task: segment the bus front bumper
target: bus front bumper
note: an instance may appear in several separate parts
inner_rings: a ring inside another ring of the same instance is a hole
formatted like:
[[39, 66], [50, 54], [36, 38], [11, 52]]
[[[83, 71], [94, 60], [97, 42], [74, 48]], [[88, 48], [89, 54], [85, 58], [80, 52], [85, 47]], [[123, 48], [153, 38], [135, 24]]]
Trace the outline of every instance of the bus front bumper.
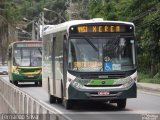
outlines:
[[[137, 87], [135, 82], [128, 88], [114, 89], [111, 87], [108, 89], [94, 89], [96, 88], [92, 89], [78, 89], [74, 87], [71, 85], [69, 86], [68, 91], [68, 99], [71, 100], [90, 100], [103, 101], [107, 101], [119, 99], [136, 98], [137, 96]], [[99, 95], [99, 92], [106, 92], [110, 94], [104, 95]]]
[[40, 74], [27, 75], [23, 74], [16, 74], [12, 73], [12, 79], [13, 81], [26, 82], [37, 82], [42, 81], [42, 75]]

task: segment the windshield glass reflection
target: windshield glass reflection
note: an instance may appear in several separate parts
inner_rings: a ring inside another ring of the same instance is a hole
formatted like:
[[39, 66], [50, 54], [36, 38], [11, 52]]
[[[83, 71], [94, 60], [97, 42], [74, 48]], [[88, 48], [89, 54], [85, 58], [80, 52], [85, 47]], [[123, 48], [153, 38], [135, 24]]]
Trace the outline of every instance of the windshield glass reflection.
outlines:
[[42, 64], [42, 52], [41, 48], [16, 48], [14, 51], [14, 65], [21, 66], [41, 66]]
[[131, 70], [135, 68], [135, 51], [134, 40], [133, 38], [129, 38], [125, 37], [127, 38], [73, 38], [69, 40], [69, 59], [68, 63], [69, 67], [70, 70], [79, 71], [92, 71], [96, 72], [105, 71], [122, 71]]

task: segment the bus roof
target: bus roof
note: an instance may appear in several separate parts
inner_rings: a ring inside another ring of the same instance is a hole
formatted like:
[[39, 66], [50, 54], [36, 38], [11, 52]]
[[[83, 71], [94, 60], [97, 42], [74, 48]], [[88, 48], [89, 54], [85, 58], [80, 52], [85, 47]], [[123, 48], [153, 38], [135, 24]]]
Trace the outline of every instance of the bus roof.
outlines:
[[85, 24], [90, 23], [113, 23], [126, 24], [135, 26], [134, 25], [132, 22], [117, 21], [112, 21], [104, 20], [101, 18], [94, 18], [96, 19], [84, 20], [74, 20], [65, 22], [60, 24], [54, 25], [45, 25], [43, 29], [43, 33], [44, 31], [43, 35], [45, 35], [53, 33], [60, 31], [68, 30], [66, 31], [68, 32], [69, 27], [75, 25]]

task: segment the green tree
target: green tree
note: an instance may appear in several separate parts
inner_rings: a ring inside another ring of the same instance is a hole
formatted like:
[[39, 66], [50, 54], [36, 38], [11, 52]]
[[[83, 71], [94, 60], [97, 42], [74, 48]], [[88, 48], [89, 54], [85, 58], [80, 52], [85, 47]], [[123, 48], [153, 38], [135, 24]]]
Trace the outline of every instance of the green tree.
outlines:
[[[159, 13], [160, 15], [160, 4], [158, 0], [145, 0], [141, 1], [137, 0], [134, 0], [129, 8], [130, 9], [132, 9], [132, 13], [131, 10], [129, 15], [130, 15], [128, 19], [129, 19], [135, 23], [137, 30], [137, 36], [139, 44], [139, 45], [142, 51], [138, 53], [139, 61], [143, 64], [139, 64], [139, 66], [140, 70], [150, 72], [152, 77], [153, 76], [157, 73], [160, 68], [159, 61], [160, 63], [160, 54], [159, 56], [160, 49], [159, 42], [160, 34], [159, 36], [160, 28], [160, 24], [159, 22], [160, 18]], [[141, 60], [145, 60], [145, 62], [144, 62]]]
[[89, 14], [91, 18], [98, 17], [102, 17], [107, 20], [118, 20], [129, 21], [134, 23], [136, 27], [136, 35], [139, 47], [138, 52], [138, 69], [142, 72], [146, 72], [153, 76], [159, 72], [160, 66], [160, 53], [159, 55], [160, 49], [160, 22], [160, 1], [158, 0], [90, 0], [89, 13]]

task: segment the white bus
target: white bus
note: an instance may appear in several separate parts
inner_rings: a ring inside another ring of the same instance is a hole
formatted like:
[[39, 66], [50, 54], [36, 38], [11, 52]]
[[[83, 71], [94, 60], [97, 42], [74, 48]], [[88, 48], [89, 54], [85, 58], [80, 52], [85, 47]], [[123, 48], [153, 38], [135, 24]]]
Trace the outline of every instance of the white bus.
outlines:
[[75, 101], [99, 101], [104, 102], [117, 103], [118, 108], [123, 109], [125, 108], [127, 98], [136, 98], [137, 94], [136, 80], [137, 80], [136, 54], [136, 50], [135, 29], [134, 24], [129, 22], [115, 21], [105, 21], [102, 19], [93, 19], [89, 20], [76, 20], [70, 21], [56, 25], [51, 26], [46, 29], [43, 34], [43, 65], [42, 83], [43, 87], [48, 90], [50, 103], [63, 102], [66, 109], [71, 109], [75, 105]]

